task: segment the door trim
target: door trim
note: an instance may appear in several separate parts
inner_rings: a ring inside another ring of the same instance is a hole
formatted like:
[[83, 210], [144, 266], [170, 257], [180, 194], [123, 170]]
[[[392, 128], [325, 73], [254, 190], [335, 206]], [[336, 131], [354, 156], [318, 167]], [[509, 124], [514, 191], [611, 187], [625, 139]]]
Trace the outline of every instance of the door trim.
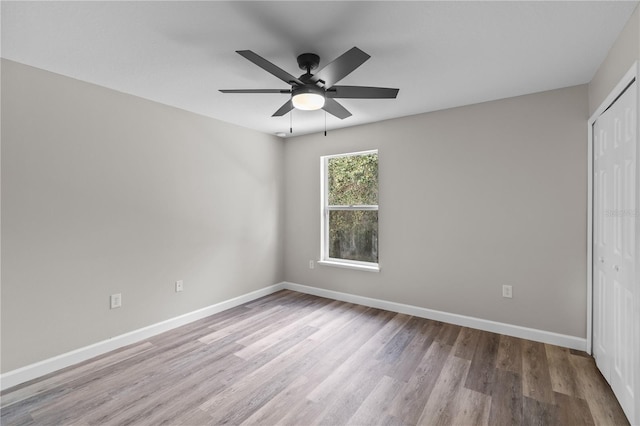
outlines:
[[[593, 126], [595, 122], [614, 102], [634, 80], [640, 83], [640, 74], [639, 61], [635, 61], [631, 67], [590, 117], [588, 121], [588, 148], [587, 177], [587, 284], [587, 320], [586, 351], [591, 355], [593, 352], [592, 328], [593, 324], [593, 207]], [[640, 135], [640, 120], [637, 120], [636, 127], [636, 135]], [[638, 90], [640, 93], [640, 84], [637, 84]], [[640, 176], [640, 170], [635, 173]], [[640, 153], [640, 148], [636, 150]]]

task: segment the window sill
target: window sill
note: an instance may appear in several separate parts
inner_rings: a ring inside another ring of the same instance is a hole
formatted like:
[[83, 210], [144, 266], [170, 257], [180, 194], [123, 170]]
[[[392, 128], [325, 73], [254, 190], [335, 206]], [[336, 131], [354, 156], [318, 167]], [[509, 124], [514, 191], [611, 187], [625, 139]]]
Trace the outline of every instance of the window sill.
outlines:
[[359, 270], [371, 272], [380, 272], [380, 266], [375, 264], [371, 265], [367, 265], [355, 263], [321, 260], [317, 262], [317, 264], [325, 266], [337, 267], [342, 268]]

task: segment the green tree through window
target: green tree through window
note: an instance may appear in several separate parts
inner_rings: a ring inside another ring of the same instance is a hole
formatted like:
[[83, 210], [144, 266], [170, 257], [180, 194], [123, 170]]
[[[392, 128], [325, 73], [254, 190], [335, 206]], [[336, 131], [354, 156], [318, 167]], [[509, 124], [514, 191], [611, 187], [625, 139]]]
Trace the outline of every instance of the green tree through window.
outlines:
[[331, 260], [337, 259], [357, 262], [378, 263], [378, 153], [372, 151], [364, 153], [348, 154], [326, 157], [324, 162], [326, 177], [326, 187], [324, 197], [325, 225], [325, 244], [324, 255]]

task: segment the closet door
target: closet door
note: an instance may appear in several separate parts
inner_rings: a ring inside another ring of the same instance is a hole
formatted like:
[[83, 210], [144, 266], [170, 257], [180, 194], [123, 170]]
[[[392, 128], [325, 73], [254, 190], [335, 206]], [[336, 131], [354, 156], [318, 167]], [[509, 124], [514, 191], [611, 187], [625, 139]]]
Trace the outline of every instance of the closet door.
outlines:
[[635, 300], [639, 291], [635, 276], [637, 268], [636, 243], [636, 225], [638, 213], [636, 209], [637, 185], [637, 82], [633, 82], [624, 92], [594, 123], [594, 241], [593, 278], [594, 284], [593, 305], [593, 350], [597, 365], [611, 386], [629, 419], [633, 421], [637, 408], [638, 389], [635, 389], [635, 378], [639, 357], [634, 341], [636, 337], [634, 320]]

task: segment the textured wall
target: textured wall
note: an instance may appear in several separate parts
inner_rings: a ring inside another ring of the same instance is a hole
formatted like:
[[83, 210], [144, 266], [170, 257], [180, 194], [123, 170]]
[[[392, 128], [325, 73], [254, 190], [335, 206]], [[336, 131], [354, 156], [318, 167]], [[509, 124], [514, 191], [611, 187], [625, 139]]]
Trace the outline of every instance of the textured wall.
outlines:
[[[568, 88], [403, 118], [330, 132], [326, 138], [320, 134], [288, 139], [285, 146], [285, 279], [291, 282], [581, 337], [586, 336], [586, 235], [587, 85]], [[308, 261], [320, 257], [320, 156], [378, 148], [380, 181], [379, 246], [381, 273], [375, 273], [321, 266], [309, 270]], [[513, 285], [513, 299], [501, 298], [502, 284]]]
[[[2, 372], [7, 371], [271, 285], [282, 280], [283, 141], [277, 138], [12, 62], [2, 60]], [[109, 310], [109, 294], [122, 292], [123, 308]], [[174, 293], [174, 281], [184, 279], [185, 292]]]
[[639, 5], [631, 16], [590, 83], [589, 84], [589, 113], [593, 113], [629, 69], [635, 61], [640, 60], [640, 7]]

